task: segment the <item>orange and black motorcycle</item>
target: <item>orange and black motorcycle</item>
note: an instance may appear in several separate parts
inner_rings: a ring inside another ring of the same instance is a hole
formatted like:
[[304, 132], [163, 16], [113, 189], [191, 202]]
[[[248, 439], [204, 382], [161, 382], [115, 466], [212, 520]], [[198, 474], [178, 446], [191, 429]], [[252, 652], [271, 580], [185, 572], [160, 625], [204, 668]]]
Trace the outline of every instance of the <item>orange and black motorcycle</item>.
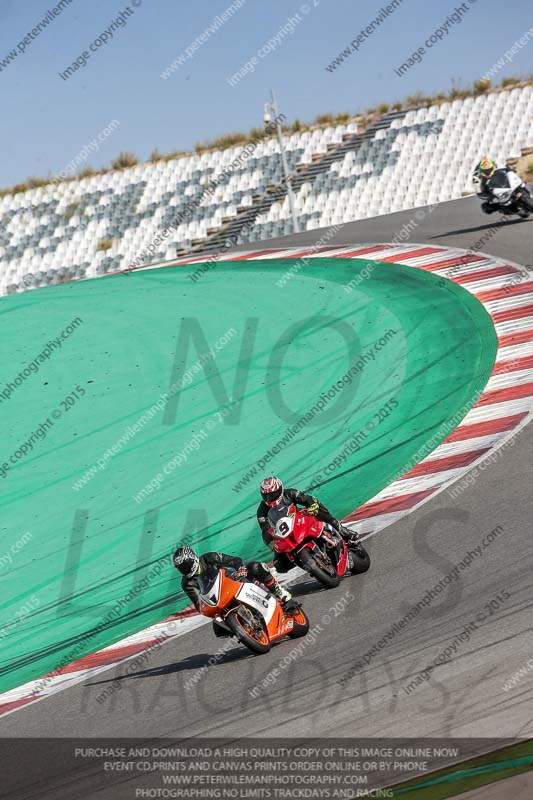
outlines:
[[309, 621], [300, 604], [293, 600], [283, 604], [260, 584], [248, 581], [235, 580], [230, 571], [224, 568], [210, 567], [200, 575], [200, 613], [213, 619], [216, 624], [238, 638], [243, 644], [256, 654], [263, 654], [269, 651], [272, 644], [287, 636], [293, 638], [304, 636], [309, 631]]

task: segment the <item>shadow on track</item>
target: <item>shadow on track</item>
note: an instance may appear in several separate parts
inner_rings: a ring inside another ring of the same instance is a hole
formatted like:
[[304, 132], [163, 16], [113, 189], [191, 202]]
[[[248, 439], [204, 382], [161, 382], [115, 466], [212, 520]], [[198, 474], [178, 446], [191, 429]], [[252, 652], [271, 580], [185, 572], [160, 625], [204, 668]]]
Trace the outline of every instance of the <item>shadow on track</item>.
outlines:
[[205, 653], [192, 655], [178, 661], [172, 662], [125, 675], [116, 676], [107, 680], [93, 681], [86, 684], [93, 686], [111, 683], [118, 681], [151, 677], [174, 674], [192, 670], [208, 669], [241, 660], [247, 658], [253, 658], [254, 654], [249, 651], [242, 645], [235, 640], [235, 648], [217, 656], [216, 653]]
[[488, 230], [492, 229], [497, 226], [503, 229], [504, 227], [519, 224], [525, 222], [526, 220], [520, 218], [511, 220], [505, 219], [495, 220], [484, 225], [452, 230], [444, 232], [440, 232], [427, 238], [432, 239], [440, 239], [452, 236]]

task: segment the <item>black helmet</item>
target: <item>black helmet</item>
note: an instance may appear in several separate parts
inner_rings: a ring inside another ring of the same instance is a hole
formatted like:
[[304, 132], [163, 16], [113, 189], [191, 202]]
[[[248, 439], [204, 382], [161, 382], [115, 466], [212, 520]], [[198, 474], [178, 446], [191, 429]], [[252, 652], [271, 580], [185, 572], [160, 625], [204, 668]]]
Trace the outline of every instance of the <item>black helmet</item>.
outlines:
[[173, 561], [175, 566], [183, 576], [190, 578], [197, 573], [199, 566], [199, 558], [196, 552], [191, 548], [187, 546], [179, 546], [173, 554]]

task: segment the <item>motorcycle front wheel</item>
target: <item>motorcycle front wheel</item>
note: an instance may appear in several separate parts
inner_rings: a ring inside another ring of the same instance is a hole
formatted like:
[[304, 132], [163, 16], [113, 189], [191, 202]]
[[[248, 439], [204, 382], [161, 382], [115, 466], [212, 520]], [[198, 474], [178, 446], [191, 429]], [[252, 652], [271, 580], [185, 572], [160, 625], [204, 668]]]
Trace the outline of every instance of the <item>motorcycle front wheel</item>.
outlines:
[[361, 574], [367, 571], [370, 566], [370, 556], [364, 547], [359, 542], [358, 544], [350, 548], [352, 560], [351, 574]]
[[314, 552], [306, 548], [299, 553], [298, 557], [301, 567], [319, 581], [323, 585], [327, 588], [335, 588], [340, 584], [340, 579], [336, 570], [332, 564], [329, 570], [324, 569], [317, 561]]
[[529, 190], [525, 189], [522, 193], [522, 204], [525, 209], [531, 213], [533, 210], [533, 198]]
[[[263, 625], [259, 626], [257, 618], [246, 608], [240, 607], [229, 612], [225, 619], [226, 624], [236, 636], [248, 649], [257, 654], [265, 654], [269, 652], [271, 648], [271, 643], [268, 635]], [[250, 619], [249, 623], [247, 620], [248, 616]]]

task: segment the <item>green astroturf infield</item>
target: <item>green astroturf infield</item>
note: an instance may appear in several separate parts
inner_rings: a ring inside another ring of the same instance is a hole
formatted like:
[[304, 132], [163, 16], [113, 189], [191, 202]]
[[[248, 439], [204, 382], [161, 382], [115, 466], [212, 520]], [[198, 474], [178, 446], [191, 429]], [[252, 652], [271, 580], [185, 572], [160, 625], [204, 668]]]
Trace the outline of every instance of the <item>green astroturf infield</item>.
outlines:
[[[412, 465], [429, 441], [432, 448], [447, 435], [446, 422], [467, 412], [487, 382], [496, 354], [496, 336], [491, 320], [479, 302], [459, 286], [417, 269], [362, 260], [315, 258], [306, 263], [293, 260], [222, 262], [195, 282], [190, 279], [198, 264], [137, 272], [43, 289], [0, 300], [1, 375], [0, 530], [0, 691], [46, 673], [162, 619], [187, 605], [169, 555], [183, 539], [204, 551], [216, 549], [249, 557], [267, 557], [255, 520], [259, 479], [266, 474], [280, 474], [288, 485], [313, 489], [337, 516], [346, 515]], [[275, 284], [291, 270], [284, 289]]]

